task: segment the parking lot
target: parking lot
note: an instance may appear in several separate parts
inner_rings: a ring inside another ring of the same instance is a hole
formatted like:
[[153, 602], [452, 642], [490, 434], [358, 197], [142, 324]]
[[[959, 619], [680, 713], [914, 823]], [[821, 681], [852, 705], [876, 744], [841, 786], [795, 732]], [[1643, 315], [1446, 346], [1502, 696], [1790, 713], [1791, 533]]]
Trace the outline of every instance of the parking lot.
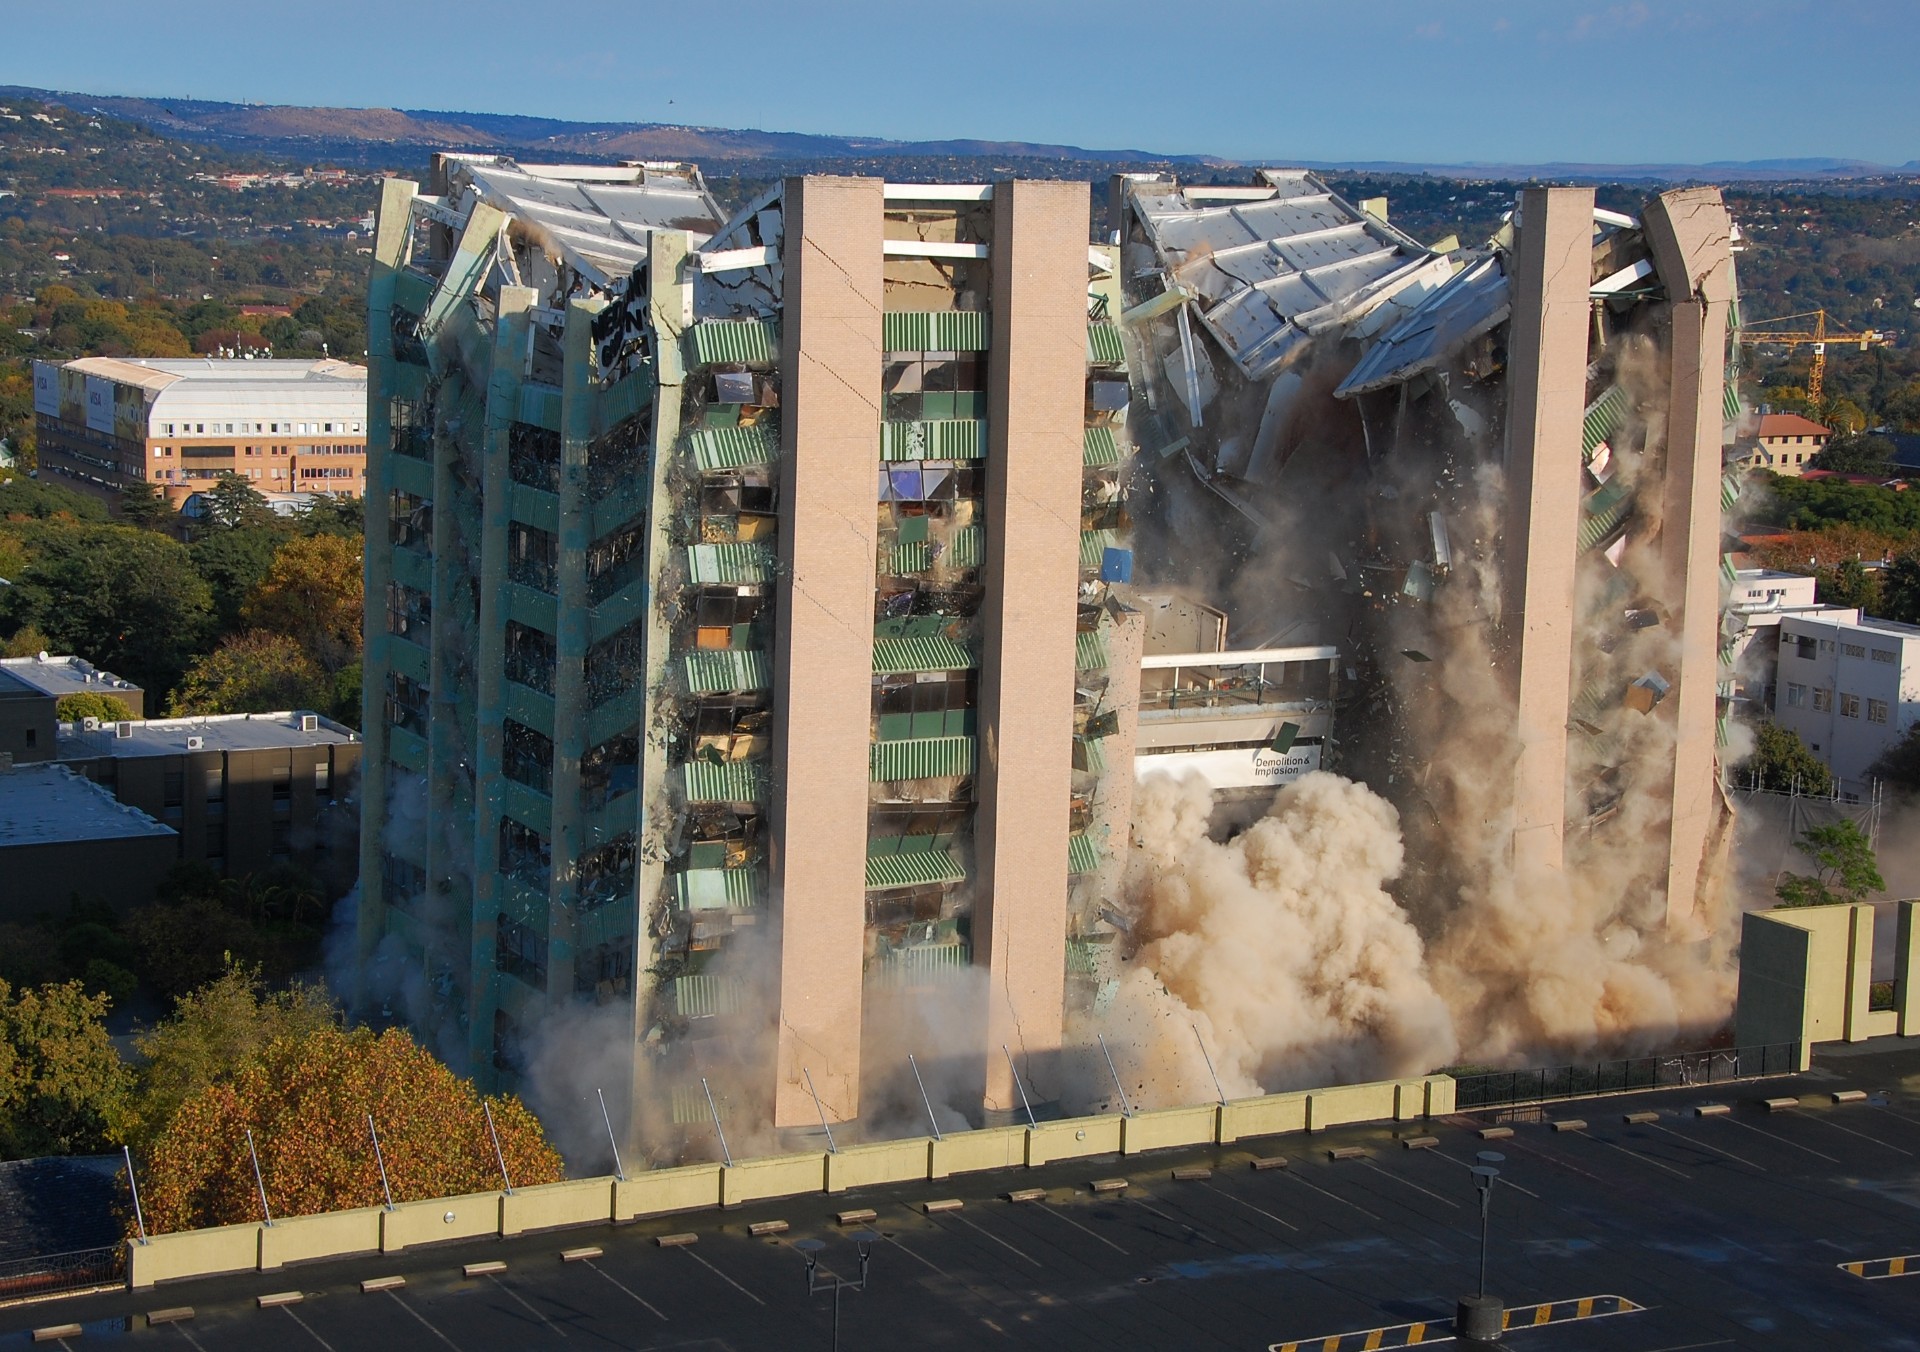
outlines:
[[[868, 1283], [840, 1295], [841, 1347], [1265, 1349], [1297, 1342], [1323, 1350], [1427, 1344], [1448, 1338], [1455, 1298], [1473, 1290], [1479, 1259], [1479, 1211], [1470, 1170], [1481, 1150], [1504, 1154], [1492, 1204], [1490, 1290], [1524, 1312], [1506, 1338], [1510, 1347], [1668, 1352], [1704, 1347], [1920, 1347], [1920, 1266], [1886, 1262], [1920, 1252], [1920, 1042], [1883, 1052], [1840, 1051], [1791, 1079], [1611, 1097], [1122, 1158], [1112, 1157], [598, 1227], [447, 1246], [0, 1310], [0, 1347], [29, 1345], [33, 1330], [73, 1322], [81, 1331], [47, 1339], [50, 1346], [122, 1342], [144, 1347], [325, 1349], [440, 1348], [463, 1352], [545, 1347], [731, 1349], [830, 1347], [833, 1293], [808, 1294], [805, 1240], [818, 1240], [818, 1285], [858, 1276], [856, 1233], [872, 1234]], [[785, 1220], [785, 1232], [754, 1238], [750, 1225]], [[875, 1216], [841, 1225], [836, 1213], [866, 1209]], [[1798, 1105], [1768, 1110], [1758, 1100], [1785, 1096]], [[405, 1282], [363, 1291], [364, 1280], [395, 1277]], [[1865, 1101], [1833, 1102], [1846, 1090], [1867, 1091]], [[466, 1276], [467, 1264], [505, 1265]]]

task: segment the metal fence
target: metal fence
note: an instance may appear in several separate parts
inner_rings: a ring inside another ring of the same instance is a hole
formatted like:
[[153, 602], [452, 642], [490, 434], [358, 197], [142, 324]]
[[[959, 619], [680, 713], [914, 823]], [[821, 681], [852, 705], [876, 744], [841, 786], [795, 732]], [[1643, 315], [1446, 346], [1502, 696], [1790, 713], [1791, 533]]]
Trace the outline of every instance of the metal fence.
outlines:
[[117, 1282], [122, 1276], [123, 1246], [116, 1245], [59, 1254], [0, 1262], [0, 1303], [21, 1299], [76, 1291]]
[[1735, 1080], [1795, 1073], [1798, 1068], [1798, 1043], [1689, 1052], [1590, 1063], [1456, 1076], [1456, 1107], [1462, 1110], [1661, 1088], [1721, 1083]]

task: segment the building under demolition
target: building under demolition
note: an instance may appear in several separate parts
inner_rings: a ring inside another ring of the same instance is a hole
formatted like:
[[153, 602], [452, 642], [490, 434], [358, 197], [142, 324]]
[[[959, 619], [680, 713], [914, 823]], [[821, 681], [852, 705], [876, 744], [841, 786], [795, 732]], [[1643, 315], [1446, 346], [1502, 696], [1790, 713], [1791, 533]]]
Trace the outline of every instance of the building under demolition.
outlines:
[[390, 179], [381, 202], [371, 291], [365, 776], [360, 943], [367, 998], [394, 997], [480, 1075], [516, 1083], [561, 1053], [544, 1033], [590, 1007], [599, 1081], [655, 1144], [678, 1128], [884, 1124], [928, 1086], [962, 1116], [1023, 1111], [1065, 1094], [1076, 1031], [1095, 1024], [1140, 936], [1125, 900], [1136, 781], [1162, 769], [1202, 776], [1228, 830], [1286, 783], [1324, 767], [1365, 779], [1400, 806], [1424, 888], [1476, 867], [1447, 841], [1460, 790], [1430, 772], [1441, 753], [1501, 780], [1510, 858], [1552, 874], [1586, 845], [1658, 817], [1659, 848], [1629, 880], [1664, 897], [1660, 926], [1694, 917], [1720, 803], [1714, 771], [1724, 357], [1732, 296], [1727, 219], [1712, 192], [1667, 193], [1639, 219], [1595, 211], [1589, 191], [1529, 191], [1500, 238], [1481, 250], [1429, 250], [1293, 170], [1227, 188], [1117, 179], [1097, 230], [1085, 184], [1017, 181], [978, 185], [794, 177], [725, 219], [692, 166], [550, 167], [444, 155], [428, 191]]

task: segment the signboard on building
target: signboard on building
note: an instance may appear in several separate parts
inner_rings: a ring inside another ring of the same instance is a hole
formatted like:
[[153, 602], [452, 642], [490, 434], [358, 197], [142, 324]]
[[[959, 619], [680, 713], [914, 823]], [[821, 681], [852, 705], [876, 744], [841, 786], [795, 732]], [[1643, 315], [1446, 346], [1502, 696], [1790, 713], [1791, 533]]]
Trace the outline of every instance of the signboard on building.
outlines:
[[1143, 779], [1156, 772], [1166, 772], [1178, 778], [1197, 771], [1213, 789], [1276, 787], [1293, 782], [1320, 768], [1322, 746], [1318, 743], [1297, 742], [1284, 754], [1265, 746], [1203, 751], [1136, 755], [1135, 762], [1136, 779]]
[[114, 381], [88, 374], [85, 378], [85, 417], [87, 427], [93, 431], [109, 435], [114, 432], [115, 420]]
[[54, 363], [36, 360], [33, 364], [33, 406], [35, 413], [58, 419], [60, 413], [58, 365]]

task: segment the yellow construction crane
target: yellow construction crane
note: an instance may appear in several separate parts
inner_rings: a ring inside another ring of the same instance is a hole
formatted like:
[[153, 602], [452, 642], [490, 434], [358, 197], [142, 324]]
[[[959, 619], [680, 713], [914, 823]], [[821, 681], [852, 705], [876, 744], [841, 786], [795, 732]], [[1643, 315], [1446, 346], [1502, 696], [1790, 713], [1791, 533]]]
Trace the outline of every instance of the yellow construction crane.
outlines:
[[[1807, 389], [1809, 402], [1817, 406], [1821, 403], [1827, 347], [1830, 343], [1857, 347], [1862, 350], [1885, 343], [1887, 336], [1872, 330], [1856, 334], [1828, 326], [1828, 316], [1824, 308], [1741, 326], [1738, 339], [1743, 345], [1775, 344], [1790, 347], [1811, 345], [1813, 354]], [[1813, 320], [1812, 329], [1779, 327], [1807, 320]]]

